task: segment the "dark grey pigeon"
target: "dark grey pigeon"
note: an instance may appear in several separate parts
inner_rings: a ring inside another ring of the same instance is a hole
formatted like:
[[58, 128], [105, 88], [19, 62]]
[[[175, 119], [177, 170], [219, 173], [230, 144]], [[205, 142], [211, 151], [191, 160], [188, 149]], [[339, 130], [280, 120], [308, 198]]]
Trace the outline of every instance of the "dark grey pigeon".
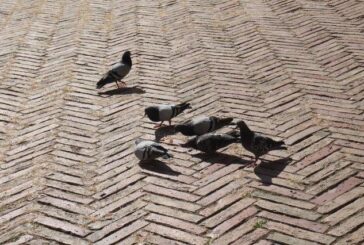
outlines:
[[241, 121], [237, 122], [237, 127], [240, 128], [240, 132], [242, 145], [245, 149], [254, 154], [255, 156], [254, 166], [257, 166], [256, 162], [258, 161], [259, 157], [269, 152], [270, 151], [276, 150], [287, 149], [285, 145], [284, 141], [276, 141], [268, 137], [263, 136], [250, 130], [249, 128], [244, 121]]
[[217, 150], [227, 146], [233, 143], [237, 143], [240, 142], [240, 133], [236, 131], [230, 131], [232, 132], [224, 133], [208, 133], [201, 136], [196, 136], [189, 140], [184, 144], [181, 144], [182, 147], [188, 147], [196, 149], [209, 154], [215, 153]]
[[125, 82], [121, 81], [130, 71], [132, 66], [131, 54], [130, 51], [126, 51], [123, 55], [121, 61], [113, 65], [112, 69], [105, 73], [103, 77], [101, 78], [97, 84], [96, 88], [99, 89], [106, 85], [107, 84], [115, 82], [118, 88], [120, 88], [118, 82], [119, 81], [123, 82], [123, 86], [126, 86]]
[[200, 116], [181, 124], [175, 126], [175, 130], [176, 132], [180, 132], [184, 135], [189, 136], [198, 135], [202, 135], [216, 130], [228, 125], [232, 123], [233, 119], [234, 118], [227, 117], [229, 118], [220, 118], [213, 116]]
[[154, 122], [162, 122], [158, 125], [155, 126], [157, 127], [161, 127], [164, 121], [168, 121], [170, 126], [171, 124], [171, 119], [182, 113], [184, 110], [192, 108], [189, 103], [185, 102], [179, 104], [175, 105], [165, 105], [151, 106], [146, 108], [145, 111], [145, 115], [147, 115], [150, 120]]
[[169, 151], [159, 144], [153, 141], [138, 139], [135, 141], [136, 147], [135, 152], [134, 152], [137, 158], [143, 162], [155, 159], [161, 157], [164, 159], [167, 159], [173, 157], [172, 155], [167, 152]]

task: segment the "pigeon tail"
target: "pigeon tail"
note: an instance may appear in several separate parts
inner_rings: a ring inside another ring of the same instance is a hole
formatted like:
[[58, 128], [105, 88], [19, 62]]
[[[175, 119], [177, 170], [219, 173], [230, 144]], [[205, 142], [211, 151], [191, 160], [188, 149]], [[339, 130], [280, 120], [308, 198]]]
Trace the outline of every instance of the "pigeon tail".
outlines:
[[174, 116], [176, 116], [182, 113], [183, 111], [187, 109], [191, 109], [192, 108], [189, 103], [185, 102], [178, 104], [174, 107]]
[[109, 83], [113, 82], [113, 78], [110, 74], [106, 74], [103, 78], [100, 79], [96, 86], [97, 89], [99, 89], [106, 85], [108, 83]]
[[273, 145], [272, 148], [276, 150], [284, 149], [285, 151], [287, 148], [287, 146], [286, 146], [284, 141], [280, 140], [282, 141], [273, 141]]
[[227, 117], [229, 118], [222, 118], [218, 119], [217, 126], [218, 124], [218, 128], [219, 128], [229, 125], [233, 120], [233, 118], [231, 117]]
[[188, 109], [192, 109], [191, 105], [189, 104], [191, 103], [185, 102], [175, 105], [178, 107], [181, 107], [182, 109], [183, 110]]

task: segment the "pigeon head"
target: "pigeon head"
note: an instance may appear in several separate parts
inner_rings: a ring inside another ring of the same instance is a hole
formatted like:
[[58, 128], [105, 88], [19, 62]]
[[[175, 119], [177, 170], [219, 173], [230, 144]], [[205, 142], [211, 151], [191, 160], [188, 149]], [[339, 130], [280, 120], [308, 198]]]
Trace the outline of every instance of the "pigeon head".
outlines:
[[179, 145], [182, 147], [189, 148], [194, 148], [196, 147], [196, 143], [197, 137], [194, 137], [190, 139], [185, 143]]
[[144, 140], [139, 138], [135, 140], [135, 145], [137, 145]]
[[130, 51], [127, 51], [123, 54], [122, 59], [122, 63], [129, 65], [130, 67], [132, 66], [131, 53]]
[[145, 115], [147, 115], [149, 119], [156, 122], [157, 121], [159, 121], [159, 112], [158, 108], [151, 106], [146, 108], [145, 109]]
[[236, 122], [237, 128], [239, 128], [241, 132], [251, 132], [251, 131], [245, 122], [241, 120], [242, 121], [238, 121], [237, 124]]
[[179, 132], [183, 134], [184, 135], [190, 136], [194, 135], [194, 131], [192, 127], [188, 125], [187, 125], [179, 124], [181, 125], [176, 125], [175, 128], [175, 132], [177, 133]]

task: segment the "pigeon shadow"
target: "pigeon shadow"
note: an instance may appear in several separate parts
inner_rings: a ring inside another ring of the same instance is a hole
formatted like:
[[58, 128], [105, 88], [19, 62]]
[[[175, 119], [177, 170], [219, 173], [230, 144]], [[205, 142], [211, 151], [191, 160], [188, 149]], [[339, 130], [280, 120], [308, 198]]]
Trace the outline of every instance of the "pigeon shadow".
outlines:
[[199, 153], [192, 155], [195, 157], [199, 158], [204, 161], [206, 162], [213, 163], [220, 163], [228, 165], [234, 163], [245, 164], [243, 165], [251, 163], [251, 161], [245, 160], [239, 157], [234, 155], [230, 155], [225, 153], [220, 152], [216, 152], [211, 154], [207, 153]]
[[140, 162], [138, 163], [141, 168], [146, 170], [162, 174], [172, 175], [173, 176], [177, 176], [181, 174], [180, 172], [174, 170], [168, 166], [168, 165], [161, 161], [157, 160], [151, 160], [153, 161], [145, 162]]
[[273, 161], [269, 161], [263, 160], [262, 161], [258, 166], [254, 168], [254, 173], [260, 178], [263, 185], [267, 185], [268, 186], [272, 184], [272, 179], [278, 176], [292, 160], [291, 158], [284, 158], [277, 160]]
[[103, 92], [98, 92], [99, 95], [107, 95], [107, 97], [115, 95], [119, 95], [134, 94], [142, 94], [146, 92], [141, 88], [137, 86], [133, 86], [135, 87], [128, 87], [118, 88], [110, 90]]
[[174, 135], [175, 133], [175, 131], [174, 126], [163, 126], [155, 130], [155, 141], [158, 142], [164, 137], [171, 135]]

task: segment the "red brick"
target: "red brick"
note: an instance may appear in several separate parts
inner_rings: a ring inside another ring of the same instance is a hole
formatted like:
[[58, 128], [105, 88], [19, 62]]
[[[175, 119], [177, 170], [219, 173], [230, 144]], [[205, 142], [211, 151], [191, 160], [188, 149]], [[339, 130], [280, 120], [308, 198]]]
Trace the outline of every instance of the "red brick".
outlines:
[[273, 185], [266, 186], [261, 184], [257, 182], [253, 182], [249, 183], [249, 186], [266, 191], [272, 192], [286, 196], [291, 197], [293, 197], [299, 199], [308, 200], [312, 198], [314, 196], [303, 192], [299, 191]]
[[270, 230], [274, 230], [297, 238], [308, 240], [325, 244], [331, 244], [335, 239], [335, 238], [331, 236], [313, 232], [297, 228], [280, 223], [275, 222], [271, 221], [269, 221], [265, 224], [265, 228]]
[[237, 202], [220, 212], [210, 217], [202, 222], [203, 225], [210, 228], [214, 227], [219, 224], [223, 222], [227, 219], [235, 215], [240, 211], [246, 208], [255, 202], [255, 200], [251, 198], [246, 198]]
[[339, 147], [332, 144], [328, 145], [311, 155], [298, 162], [296, 166], [300, 169], [301, 169], [311, 164], [313, 164], [318, 161], [331, 154], [339, 149]]
[[300, 218], [299, 219], [290, 217], [289, 216], [281, 215], [265, 211], [261, 211], [258, 215], [264, 218], [288, 224], [302, 228], [316, 232], [324, 233], [329, 227], [328, 225], [310, 221]]
[[192, 234], [188, 232], [186, 232], [176, 229], [170, 228], [166, 226], [163, 226], [155, 224], [150, 224], [144, 229], [146, 230], [160, 235], [165, 237], [169, 237], [175, 240], [177, 240], [188, 243], [189, 244], [202, 244], [200, 245], [206, 244], [207, 240], [206, 238], [203, 238]]
[[350, 177], [345, 181], [343, 182], [333, 189], [330, 190], [324, 193], [312, 200], [312, 202], [316, 203], [320, 205], [332, 200], [351, 189], [360, 184], [364, 181], [362, 180], [354, 177]]
[[269, 231], [265, 229], [256, 229], [250, 233], [247, 234], [243, 236], [239, 239], [235, 241], [232, 245], [249, 244], [264, 244], [263, 243], [261, 240], [259, 243], [257, 243], [257, 240], [266, 235]]
[[143, 189], [148, 192], [151, 192], [155, 194], [172, 197], [188, 201], [193, 202], [199, 199], [200, 197], [200, 196], [184, 192], [166, 188], [163, 187], [150, 184], [150, 185], [145, 186]]
[[223, 234], [228, 231], [233, 227], [244, 221], [246, 219], [257, 213], [257, 209], [254, 207], [250, 207], [248, 208], [243, 210], [237, 214], [233, 215], [235, 216], [225, 221], [213, 229], [211, 233], [212, 233], [214, 237], [216, 235], [218, 236]]
[[315, 212], [301, 209], [282, 204], [278, 204], [273, 202], [263, 201], [265, 200], [260, 200], [255, 203], [257, 206], [266, 210], [272, 211], [284, 214], [288, 214], [288, 215], [306, 219], [312, 220], [316, 220], [322, 215]]
[[163, 224], [170, 226], [187, 231], [188, 232], [193, 233], [196, 235], [200, 235], [206, 231], [206, 229], [200, 226], [184, 221], [170, 217], [165, 216], [151, 213], [145, 219], [151, 222], [153, 222]]

